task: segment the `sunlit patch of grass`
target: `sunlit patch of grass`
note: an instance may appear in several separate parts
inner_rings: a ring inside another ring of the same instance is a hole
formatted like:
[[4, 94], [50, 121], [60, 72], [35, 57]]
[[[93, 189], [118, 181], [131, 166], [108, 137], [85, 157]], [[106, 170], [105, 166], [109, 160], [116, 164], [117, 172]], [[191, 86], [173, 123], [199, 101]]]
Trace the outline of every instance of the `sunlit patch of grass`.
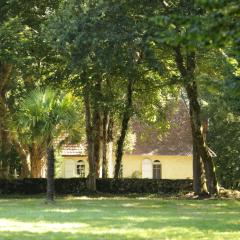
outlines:
[[6, 199], [0, 200], [0, 240], [16, 240], [20, 239], [29, 240], [77, 240], [81, 239], [88, 240], [108, 240], [125, 239], [129, 240], [171, 239], [183, 240], [202, 239], [220, 240], [231, 239], [240, 239], [240, 202], [231, 200], [226, 201], [218, 200], [206, 200], [202, 201], [196, 200], [171, 200], [152, 198], [130, 198], [122, 197], [108, 198], [104, 197], [98, 198], [80, 197], [76, 198], [70, 197], [57, 199], [56, 205], [44, 205], [44, 199]]
[[4, 219], [0, 219], [0, 232], [4, 231], [17, 232], [21, 232], [26, 231], [34, 233], [55, 232], [70, 232], [68, 231], [75, 232], [79, 232], [79, 229], [89, 227], [89, 225], [84, 223], [56, 223], [58, 222], [52, 223], [42, 221], [28, 222], [24, 222], [13, 220]]
[[55, 208], [57, 209], [46, 209], [42, 211], [47, 212], [55, 212], [66, 213], [70, 213], [75, 212], [78, 210], [76, 209], [59, 209]]

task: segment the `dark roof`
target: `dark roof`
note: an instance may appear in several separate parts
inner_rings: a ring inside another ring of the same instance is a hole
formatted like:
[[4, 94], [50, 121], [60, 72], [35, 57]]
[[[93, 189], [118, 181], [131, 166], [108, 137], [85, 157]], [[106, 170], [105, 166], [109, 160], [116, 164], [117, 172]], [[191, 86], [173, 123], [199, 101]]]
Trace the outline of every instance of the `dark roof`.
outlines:
[[[181, 155], [185, 156], [188, 155], [192, 155], [192, 143], [191, 128], [190, 124], [188, 111], [186, 107], [181, 100], [178, 105], [177, 111], [175, 111], [169, 119], [170, 123], [170, 128], [164, 137], [160, 138], [158, 133], [152, 129], [138, 122], [137, 121], [133, 123], [133, 130], [136, 134], [136, 143], [133, 150], [127, 154], [142, 155]], [[140, 138], [142, 134], [143, 132], [144, 138]]]

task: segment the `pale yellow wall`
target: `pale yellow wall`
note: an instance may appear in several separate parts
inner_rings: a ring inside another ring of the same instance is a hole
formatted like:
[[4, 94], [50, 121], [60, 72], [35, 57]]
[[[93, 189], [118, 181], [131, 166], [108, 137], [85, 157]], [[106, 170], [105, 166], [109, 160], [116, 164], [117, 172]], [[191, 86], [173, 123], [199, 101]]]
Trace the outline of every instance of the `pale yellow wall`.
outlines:
[[63, 172], [62, 177], [64, 178], [68, 178], [79, 177], [76, 173], [76, 167], [77, 161], [82, 160], [84, 161], [85, 165], [85, 177], [87, 177], [89, 171], [89, 167], [88, 163], [87, 158], [86, 156], [82, 157], [70, 156], [66, 156], [68, 157], [63, 157], [64, 160], [62, 161], [64, 162], [63, 167]]
[[[141, 178], [142, 174], [142, 161], [145, 159], [149, 159], [153, 161], [155, 160], [159, 160], [161, 164], [162, 170], [162, 179], [184, 179], [188, 178], [192, 179], [192, 156], [160, 156], [158, 155], [152, 156], [136, 155], [123, 155], [123, 177], [132, 177], [133, 173], [137, 171], [140, 175]], [[76, 164], [78, 160], [84, 160], [86, 168], [86, 175], [87, 177], [89, 166], [88, 168], [87, 156], [83, 157], [64, 157], [64, 161], [63, 177], [67, 178], [74, 177], [78, 177], [76, 173]]]
[[179, 156], [174, 158], [172, 157], [166, 157], [166, 159], [162, 158], [162, 161], [160, 158], [160, 162], [162, 163], [162, 172], [163, 178], [170, 179], [184, 179], [188, 178], [192, 179], [193, 178], [192, 171], [192, 157], [183, 156]]
[[145, 159], [149, 159], [153, 161], [155, 160], [159, 160], [161, 164], [162, 170], [162, 178], [165, 179], [184, 179], [188, 178], [192, 179], [192, 156], [163, 156], [155, 155], [151, 156], [137, 155], [124, 155], [123, 158], [123, 177], [131, 177], [134, 171], [138, 171], [142, 174], [142, 161]]

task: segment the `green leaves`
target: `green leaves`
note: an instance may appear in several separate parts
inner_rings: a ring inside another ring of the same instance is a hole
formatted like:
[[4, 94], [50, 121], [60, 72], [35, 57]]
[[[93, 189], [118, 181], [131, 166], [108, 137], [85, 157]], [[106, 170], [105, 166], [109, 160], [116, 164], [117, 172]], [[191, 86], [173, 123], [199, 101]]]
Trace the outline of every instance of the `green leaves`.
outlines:
[[26, 47], [30, 42], [32, 37], [33, 31], [32, 33], [31, 29], [26, 26], [22, 25], [20, 19], [16, 18], [12, 18], [5, 22], [1, 25], [0, 26], [0, 49], [1, 47], [0, 56], [0, 60], [12, 63], [18, 63], [22, 61], [23, 59], [27, 57]]
[[19, 132], [28, 137], [24, 140], [31, 142], [41, 142], [45, 141], [49, 136], [53, 139], [58, 137], [62, 132], [72, 128], [77, 120], [76, 106], [74, 104], [74, 97], [70, 94], [57, 93], [50, 89], [43, 90], [34, 90], [23, 100], [15, 117], [15, 121]]

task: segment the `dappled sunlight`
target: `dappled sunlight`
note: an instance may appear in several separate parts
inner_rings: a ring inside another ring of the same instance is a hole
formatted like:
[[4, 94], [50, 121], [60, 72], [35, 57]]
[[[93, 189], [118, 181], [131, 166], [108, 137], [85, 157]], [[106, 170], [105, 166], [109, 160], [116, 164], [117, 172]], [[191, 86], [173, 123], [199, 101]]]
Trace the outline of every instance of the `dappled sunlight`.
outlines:
[[85, 223], [52, 223], [41, 221], [27, 222], [23, 222], [15, 220], [4, 219], [0, 219], [0, 232], [5, 231], [22, 232], [20, 231], [31, 232], [41, 233], [48, 232], [77, 232], [80, 230], [79, 229], [88, 227], [89, 225]]
[[52, 212], [67, 213], [72, 213], [78, 211], [77, 209], [46, 209], [42, 211], [45, 212]]
[[120, 206], [124, 207], [134, 207], [139, 206], [139, 203], [125, 203]]
[[143, 217], [129, 216], [123, 216], [125, 217], [121, 217], [120, 220], [123, 220], [127, 222], [140, 222], [138, 223], [144, 222], [149, 220], [149, 218], [147, 217]]
[[[63, 237], [60, 239], [133, 239], [177, 239], [181, 240], [190, 239], [200, 239], [198, 238], [219, 240], [222, 239], [238, 239], [237, 237], [239, 233], [229, 232], [225, 232], [223, 235], [213, 231], [204, 232], [196, 228], [188, 227], [168, 227], [148, 228], [146, 229], [138, 227], [138, 228], [126, 224], [120, 228], [112, 228], [107, 226], [103, 227], [98, 227], [76, 224], [65, 224], [57, 225], [59, 224], [46, 225], [46, 223], [42, 223], [40, 222], [36, 224], [28, 223], [29, 224], [24, 223], [22, 227], [20, 222], [5, 222], [5, 229], [0, 228], [0, 236], [3, 236], [16, 233], [20, 236], [29, 236], [27, 239], [31, 239], [30, 237], [31, 236], [35, 239], [39, 239], [38, 236], [43, 236], [45, 237], [40, 239], [53, 239], [60, 240], [59, 236]], [[54, 234], [56, 234], [56, 238], [54, 238]]]
[[[152, 228], [145, 229], [138, 227], [131, 226], [128, 222], [120, 228], [112, 228], [108, 226], [98, 227], [90, 226], [89, 224], [79, 223], [60, 223], [62, 224], [57, 223], [39, 222], [29, 223], [5, 219], [0, 219], [0, 234], [3, 232], [15, 232], [22, 233], [20, 232], [38, 233], [36, 234], [43, 233], [55, 233], [59, 232], [63, 233], [80, 234], [86, 234], [90, 235], [92, 234], [97, 235], [102, 237], [101, 240], [104, 236], [113, 235], [122, 236], [122, 237], [130, 235], [135, 236], [140, 236], [144, 239], [149, 239], [150, 236], [155, 237], [160, 235], [158, 234], [167, 234], [171, 231], [171, 235], [176, 235], [179, 231], [183, 233], [190, 233], [191, 229], [185, 228], [178, 228], [166, 227], [162, 228], [160, 227], [156, 229]], [[135, 220], [132, 218], [127, 218], [124, 220]], [[142, 219], [143, 222], [148, 219]]]
[[114, 198], [102, 199], [91, 198], [89, 199], [75, 198], [65, 199], [58, 199], [55, 205], [47, 205], [43, 204], [43, 199], [34, 199], [30, 201], [12, 199], [2, 203], [0, 214], [0, 239], [9, 240], [18, 240], [20, 235], [24, 240], [61, 240], [65, 239], [74, 240], [82, 239], [87, 240], [100, 240], [98, 239], [111, 240], [122, 239], [133, 240], [138, 239], [142, 240], [149, 239], [168, 239], [189, 240], [202, 238], [211, 240], [240, 239], [240, 215], [238, 202], [234, 201], [196, 201], [196, 203], [192, 201], [149, 199], [142, 200], [134, 199], [112, 199]]

